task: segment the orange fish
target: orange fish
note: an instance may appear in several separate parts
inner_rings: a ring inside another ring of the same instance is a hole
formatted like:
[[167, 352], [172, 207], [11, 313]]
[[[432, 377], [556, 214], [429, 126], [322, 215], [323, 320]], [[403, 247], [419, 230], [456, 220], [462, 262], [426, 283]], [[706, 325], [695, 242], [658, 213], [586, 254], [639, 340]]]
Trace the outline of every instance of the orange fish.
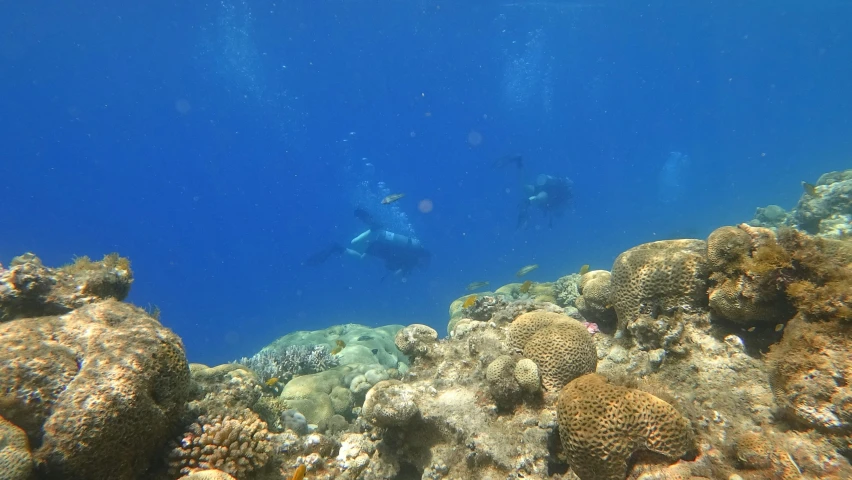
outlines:
[[299, 465], [294, 474], [292, 478], [292, 480], [303, 480], [306, 472], [306, 467], [304, 464], [300, 464], [302, 465]]
[[462, 308], [468, 308], [474, 304], [477, 298], [477, 295], [471, 295], [467, 297], [462, 306]]

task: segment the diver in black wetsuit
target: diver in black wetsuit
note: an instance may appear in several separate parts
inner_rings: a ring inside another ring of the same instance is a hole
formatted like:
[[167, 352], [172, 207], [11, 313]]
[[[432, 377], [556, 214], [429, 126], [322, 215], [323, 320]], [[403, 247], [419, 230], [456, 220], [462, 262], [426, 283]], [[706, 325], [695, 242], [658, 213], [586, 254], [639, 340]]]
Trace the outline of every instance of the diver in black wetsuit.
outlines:
[[525, 228], [529, 225], [530, 207], [537, 207], [548, 219], [549, 225], [552, 229], [554, 217], [560, 217], [570, 208], [573, 198], [573, 182], [567, 177], [557, 177], [541, 173], [534, 184], [524, 186], [525, 192], [528, 196], [521, 201], [517, 224], [517, 228]]
[[361, 209], [357, 209], [354, 214], [371, 228], [352, 239], [348, 248], [338, 244], [334, 244], [311, 256], [304, 264], [311, 266], [321, 265], [332, 255], [345, 253], [358, 258], [373, 257], [384, 261], [385, 268], [396, 275], [408, 276], [416, 267], [425, 267], [429, 265], [431, 258], [431, 253], [423, 247], [418, 240], [386, 230], [368, 213]]

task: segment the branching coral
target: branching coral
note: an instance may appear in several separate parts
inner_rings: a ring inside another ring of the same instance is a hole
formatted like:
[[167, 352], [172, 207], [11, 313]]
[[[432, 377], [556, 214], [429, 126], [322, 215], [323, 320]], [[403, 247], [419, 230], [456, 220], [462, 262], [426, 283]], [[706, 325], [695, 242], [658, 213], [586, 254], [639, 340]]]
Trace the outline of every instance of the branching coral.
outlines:
[[308, 346], [298, 345], [292, 345], [280, 350], [264, 350], [251, 357], [243, 357], [237, 362], [250, 368], [261, 377], [264, 382], [273, 378], [277, 378], [282, 380], [289, 379], [296, 375], [317, 373], [339, 365], [339, 359], [331, 354], [327, 346], [323, 345]]
[[189, 429], [169, 454], [169, 463], [170, 473], [174, 476], [181, 474], [185, 475], [197, 469], [217, 469], [241, 479], [250, 473], [265, 466], [269, 460], [272, 449], [266, 424], [246, 408], [236, 416], [200, 416], [197, 422], [192, 424]]

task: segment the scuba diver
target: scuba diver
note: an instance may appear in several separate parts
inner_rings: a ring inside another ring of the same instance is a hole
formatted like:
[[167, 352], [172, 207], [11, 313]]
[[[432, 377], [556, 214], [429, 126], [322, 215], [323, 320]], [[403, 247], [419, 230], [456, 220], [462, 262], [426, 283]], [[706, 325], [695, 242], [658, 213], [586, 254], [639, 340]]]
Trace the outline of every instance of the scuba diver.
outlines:
[[396, 275], [406, 276], [418, 267], [426, 267], [430, 263], [431, 253], [423, 247], [419, 240], [388, 231], [366, 211], [360, 208], [355, 210], [355, 216], [371, 228], [352, 239], [348, 248], [338, 244], [331, 245], [313, 255], [304, 263], [309, 266], [316, 266], [325, 262], [330, 256], [343, 253], [358, 258], [373, 257], [384, 261], [385, 268]]
[[553, 217], [560, 217], [571, 206], [573, 197], [573, 181], [566, 177], [557, 177], [545, 174], [539, 174], [535, 184], [524, 186], [525, 193], [529, 196], [520, 202], [517, 229], [525, 228], [529, 225], [530, 207], [537, 207], [548, 218], [549, 226], [553, 228]]

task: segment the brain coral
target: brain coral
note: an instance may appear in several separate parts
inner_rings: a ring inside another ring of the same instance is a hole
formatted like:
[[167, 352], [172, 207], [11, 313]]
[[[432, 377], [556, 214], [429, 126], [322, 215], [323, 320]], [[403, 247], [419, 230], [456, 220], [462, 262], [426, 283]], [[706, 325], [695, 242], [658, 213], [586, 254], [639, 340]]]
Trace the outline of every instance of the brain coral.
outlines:
[[540, 310], [525, 313], [517, 317], [508, 327], [508, 340], [510, 347], [519, 352], [523, 351], [524, 347], [531, 337], [538, 331], [548, 326], [555, 321], [568, 318], [564, 315], [557, 313]]
[[538, 367], [541, 377], [541, 383], [547, 390], [556, 391], [572, 380], [582, 375], [595, 371], [597, 364], [597, 356], [595, 344], [587, 328], [579, 322], [568, 317], [562, 317], [534, 334], [524, 346], [524, 356], [534, 361]]
[[178, 474], [187, 475], [198, 469], [216, 469], [241, 479], [250, 473], [265, 466], [269, 459], [273, 449], [265, 423], [254, 413], [245, 408], [234, 416], [200, 416], [169, 455], [169, 471], [175, 478]]
[[643, 314], [656, 318], [661, 315], [669, 315], [679, 310], [695, 311], [706, 305], [707, 300], [706, 295], [707, 271], [705, 258], [706, 244], [702, 240], [683, 239], [660, 241], [639, 245], [619, 255], [613, 264], [611, 283], [611, 299], [618, 318], [618, 331], [623, 332], [629, 324]]
[[23, 431], [13, 424], [0, 417], [0, 479], [5, 480], [26, 480], [31, 478], [33, 467], [33, 462], [26, 435]]
[[132, 479], [147, 468], [150, 459], [168, 437], [189, 395], [189, 370], [182, 343], [178, 337], [140, 309], [113, 299], [80, 308], [63, 316], [19, 319], [0, 324], [0, 365], [4, 373], [0, 378], [0, 415], [25, 430], [32, 445], [39, 445], [33, 456], [47, 474], [55, 478]]
[[603, 270], [595, 270], [588, 272], [581, 277], [579, 285], [580, 296], [575, 301], [576, 307], [586, 320], [596, 323], [600, 326], [608, 326], [612, 327], [616, 322], [616, 314], [610, 302], [611, 284], [611, 272]]
[[541, 387], [541, 381], [538, 366], [531, 359], [521, 359], [516, 363], [514, 370], [514, 378], [521, 387], [523, 389], [530, 392], [537, 392]]
[[557, 418], [561, 441], [572, 469], [581, 480], [624, 480], [627, 475], [629, 457], [639, 451], [651, 451], [674, 461], [690, 452], [694, 449], [693, 433], [689, 421], [668, 403], [646, 392], [609, 384], [605, 378], [596, 374], [588, 374], [573, 381], [560, 391], [557, 407]]

